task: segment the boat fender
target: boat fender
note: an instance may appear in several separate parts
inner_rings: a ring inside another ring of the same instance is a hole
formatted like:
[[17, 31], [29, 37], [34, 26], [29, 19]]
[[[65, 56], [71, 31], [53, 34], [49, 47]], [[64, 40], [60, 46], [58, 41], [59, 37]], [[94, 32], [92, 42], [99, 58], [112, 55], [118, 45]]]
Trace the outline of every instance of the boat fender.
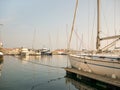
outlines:
[[112, 78], [115, 79], [116, 79], [116, 75], [114, 74], [112, 74]]
[[89, 69], [88, 72], [91, 73], [93, 71]]
[[81, 70], [80, 66], [78, 69]]

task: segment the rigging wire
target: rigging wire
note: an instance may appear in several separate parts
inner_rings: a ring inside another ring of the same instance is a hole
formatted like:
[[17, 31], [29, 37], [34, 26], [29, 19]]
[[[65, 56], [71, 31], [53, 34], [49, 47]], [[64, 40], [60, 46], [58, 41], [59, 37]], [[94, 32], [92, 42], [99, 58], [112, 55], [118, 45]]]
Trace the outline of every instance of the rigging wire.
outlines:
[[88, 50], [89, 48], [89, 29], [90, 27], [89, 28], [90, 24], [89, 26], [90, 20], [90, 4], [89, 0], [88, 1]]
[[[78, 38], [76, 36], [76, 50], [78, 50]], [[76, 34], [78, 32], [77, 28], [76, 30]]]
[[36, 30], [35, 28], [34, 32], [32, 45], [32, 49], [34, 49], [35, 38], [36, 34]]
[[[101, 4], [101, 8], [103, 13], [102, 12], [105, 23], [107, 31], [107, 34], [105, 34], [105, 33], [101, 31], [101, 34], [102, 32], [105, 36], [109, 36], [109, 28], [108, 27], [106, 18], [104, 13], [105, 13], [103, 8]], [[108, 45], [108, 41], [107, 39], [107, 43]]]
[[120, 34], [120, 5], [119, 7], [120, 3], [119, 0], [118, 0], [117, 4], [118, 2], [118, 14], [119, 18], [118, 16], [118, 21], [119, 25], [118, 23], [119, 29], [118, 34]]
[[[94, 37], [93, 33], [95, 24], [95, 15], [96, 11], [95, 13], [96, 9], [95, 7], [94, 9], [94, 14], [93, 21], [92, 32], [91, 39], [91, 43], [95, 42], [94, 41]], [[92, 49], [94, 49], [94, 43], [92, 46]]]
[[[114, 30], [116, 36], [116, 0], [114, 0]], [[113, 69], [113, 75], [115, 75], [115, 69]], [[115, 65], [113, 61], [113, 63], [113, 68]], [[115, 46], [114, 49], [116, 47], [116, 43], [115, 42]]]
[[103, 33], [105, 35], [109, 35], [109, 29], [107, 23], [106, 16], [105, 18], [104, 10], [102, 6], [101, 4], [101, 8], [103, 13], [102, 12], [104, 19], [107, 30], [107, 34], [106, 34], [101, 31], [101, 33]]
[[66, 50], [68, 47], [67, 48], [68, 43], [68, 24], [66, 24]]
[[79, 42], [80, 40], [82, 45], [83, 43], [82, 47], [83, 45], [83, 48], [85, 48], [85, 44], [82, 39], [81, 39], [75, 29], [74, 31], [76, 36], [79, 40]]
[[116, 36], [116, 0], [114, 0], [114, 30]]
[[[114, 32], [116, 36], [116, 0], [114, 0]], [[116, 44], [115, 42], [115, 46], [116, 48]]]

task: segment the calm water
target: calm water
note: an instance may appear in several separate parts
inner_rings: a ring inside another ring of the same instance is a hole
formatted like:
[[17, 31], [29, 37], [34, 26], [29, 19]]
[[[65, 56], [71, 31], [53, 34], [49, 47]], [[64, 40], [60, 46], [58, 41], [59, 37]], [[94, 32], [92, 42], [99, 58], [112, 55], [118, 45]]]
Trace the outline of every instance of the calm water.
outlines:
[[45, 56], [33, 57], [35, 56], [23, 58], [22, 57], [4, 56], [4, 60], [0, 62], [0, 90], [95, 90], [95, 88], [89, 86], [82, 83], [76, 81], [72, 79], [64, 77], [66, 76], [66, 74], [65, 70], [60, 67], [65, 67], [68, 65], [69, 65], [67, 56], [61, 55], [56, 55], [54, 56]]

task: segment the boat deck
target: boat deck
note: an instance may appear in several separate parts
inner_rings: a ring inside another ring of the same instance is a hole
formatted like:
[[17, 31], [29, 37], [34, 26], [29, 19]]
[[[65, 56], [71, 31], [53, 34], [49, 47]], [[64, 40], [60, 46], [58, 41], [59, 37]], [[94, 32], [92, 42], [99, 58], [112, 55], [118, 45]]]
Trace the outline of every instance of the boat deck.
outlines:
[[98, 81], [99, 81], [112, 85], [119, 87], [120, 87], [120, 80], [116, 79], [114, 79], [106, 77], [99, 75], [95, 74], [82, 71], [72, 68], [65, 68], [66, 72], [74, 73], [75, 74], [84, 76], [89, 78], [94, 79]]

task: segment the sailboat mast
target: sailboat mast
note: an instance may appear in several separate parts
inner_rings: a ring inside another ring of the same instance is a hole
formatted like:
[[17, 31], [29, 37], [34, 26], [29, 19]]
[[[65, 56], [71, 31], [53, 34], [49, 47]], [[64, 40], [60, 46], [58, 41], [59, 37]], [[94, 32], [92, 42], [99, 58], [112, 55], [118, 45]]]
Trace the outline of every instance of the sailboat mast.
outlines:
[[32, 45], [32, 49], [34, 49], [35, 38], [36, 30], [35, 28], [34, 32]]
[[74, 26], [76, 15], [78, 4], [78, 0], [76, 0], [76, 3], [74, 15], [72, 26], [70, 36], [68, 44], [68, 51], [70, 48], [70, 46], [72, 35], [74, 28]]
[[97, 51], [100, 51], [100, 0], [97, 0], [97, 36], [96, 47]]

